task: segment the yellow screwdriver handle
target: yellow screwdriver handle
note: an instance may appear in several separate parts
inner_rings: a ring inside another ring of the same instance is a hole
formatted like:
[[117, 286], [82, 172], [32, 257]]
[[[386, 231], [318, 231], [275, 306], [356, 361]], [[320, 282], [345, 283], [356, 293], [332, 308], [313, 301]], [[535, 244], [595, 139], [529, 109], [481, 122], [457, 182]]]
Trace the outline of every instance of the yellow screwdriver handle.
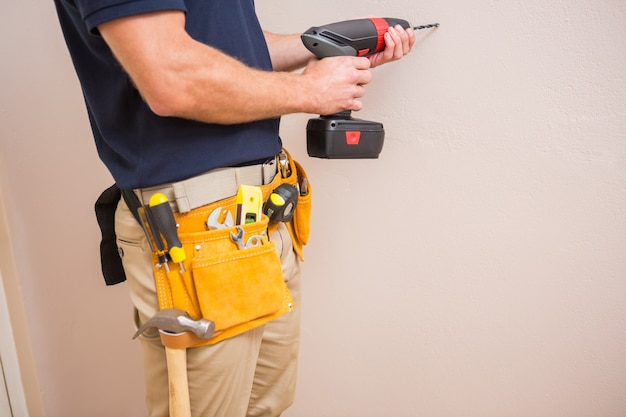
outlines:
[[152, 195], [149, 202], [150, 209], [152, 210], [159, 231], [163, 236], [167, 242], [169, 255], [173, 262], [177, 263], [181, 263], [186, 259], [186, 255], [178, 236], [176, 221], [170, 206], [168, 198], [163, 193], [157, 193]]

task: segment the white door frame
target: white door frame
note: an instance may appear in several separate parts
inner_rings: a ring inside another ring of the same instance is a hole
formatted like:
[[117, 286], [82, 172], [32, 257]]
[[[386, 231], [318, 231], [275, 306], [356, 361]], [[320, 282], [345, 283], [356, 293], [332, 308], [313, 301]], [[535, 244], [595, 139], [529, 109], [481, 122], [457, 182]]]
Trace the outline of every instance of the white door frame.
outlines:
[[14, 417], [12, 412], [5, 380], [4, 372], [2, 364], [2, 357], [0, 353], [0, 415]]
[[[0, 270], [0, 333], [2, 336], [0, 339], [0, 353], [1, 367], [4, 375], [0, 375], [4, 379], [0, 384], [0, 390], [6, 382], [5, 392], [0, 392], [0, 396], [9, 395], [5, 400], [0, 397], [0, 407], [2, 407], [3, 400], [12, 412], [11, 417], [27, 417], [28, 415], [22, 381], [20, 373], [18, 358], [12, 331], [2, 277]], [[5, 410], [0, 408], [0, 413]]]
[[[10, 238], [5, 201], [4, 184], [0, 177], [0, 278], [0, 358], [1, 362], [0, 377], [5, 378], [2, 385], [6, 385], [5, 390], [8, 395], [12, 417], [25, 417], [29, 416], [21, 371], [6, 294], [5, 280], [12, 276], [15, 272], [13, 252], [10, 242]], [[6, 272], [3, 277], [2, 271]]]

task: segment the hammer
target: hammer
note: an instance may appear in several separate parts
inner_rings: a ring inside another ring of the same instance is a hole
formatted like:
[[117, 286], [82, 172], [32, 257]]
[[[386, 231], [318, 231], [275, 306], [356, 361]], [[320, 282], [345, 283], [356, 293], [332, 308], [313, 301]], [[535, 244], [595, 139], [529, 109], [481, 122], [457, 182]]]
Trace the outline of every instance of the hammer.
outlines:
[[186, 351], [187, 344], [176, 343], [175, 338], [186, 335], [190, 332], [201, 340], [208, 340], [213, 336], [215, 329], [215, 322], [204, 319], [194, 320], [185, 311], [177, 309], [161, 309], [138, 329], [133, 338], [137, 337], [150, 327], [159, 329], [162, 341], [165, 346], [169, 386], [169, 403], [170, 417], [191, 417], [189, 391], [187, 374]]

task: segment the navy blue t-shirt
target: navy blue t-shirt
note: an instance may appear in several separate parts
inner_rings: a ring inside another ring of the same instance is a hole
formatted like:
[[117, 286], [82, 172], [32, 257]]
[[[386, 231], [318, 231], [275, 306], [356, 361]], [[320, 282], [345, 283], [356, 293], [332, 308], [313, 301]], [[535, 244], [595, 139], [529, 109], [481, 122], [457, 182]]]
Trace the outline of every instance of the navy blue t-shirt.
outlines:
[[218, 49], [252, 67], [271, 71], [271, 61], [263, 33], [255, 13], [254, 0], [54, 0], [64, 36], [82, 87], [91, 125], [99, 155], [121, 188], [140, 188], [184, 179], [218, 167], [236, 166], [266, 159], [278, 153], [281, 147], [279, 135], [279, 119], [271, 119], [236, 125], [222, 125], [203, 123], [172, 117], [160, 117], [151, 111], [98, 32], [97, 25], [120, 17], [161, 10], [180, 10], [186, 12], [186, 29], [192, 38]]

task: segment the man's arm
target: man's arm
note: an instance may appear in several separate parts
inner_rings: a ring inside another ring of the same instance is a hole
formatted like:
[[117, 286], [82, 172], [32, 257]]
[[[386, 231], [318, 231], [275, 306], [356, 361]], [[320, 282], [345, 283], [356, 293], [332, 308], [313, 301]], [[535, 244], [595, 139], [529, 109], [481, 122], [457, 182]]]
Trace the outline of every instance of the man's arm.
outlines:
[[291, 71], [305, 66], [307, 62], [315, 57], [304, 45], [301, 40], [299, 34], [283, 35], [265, 31], [264, 33], [272, 61], [274, 71]]
[[341, 57], [310, 62], [301, 75], [287, 72], [270, 72], [253, 69], [215, 49], [194, 40], [185, 32], [185, 14], [179, 11], [163, 11], [121, 18], [100, 25], [98, 29], [118, 60], [134, 82], [146, 102], [156, 114], [163, 116], [174, 116], [206, 122], [226, 124], [239, 123], [268, 118], [298, 112], [324, 114], [329, 114], [343, 110], [360, 110], [362, 104], [358, 99], [364, 95], [364, 85], [371, 81], [370, 62], [365, 58]]
[[[177, 10], [143, 14], [118, 19], [99, 25], [100, 32], [151, 108], [158, 115], [179, 117], [206, 122], [226, 124], [246, 122], [300, 112], [306, 113], [329, 114], [344, 110], [360, 110], [362, 106], [360, 99], [364, 94], [364, 85], [372, 81], [369, 68], [397, 60], [409, 53], [415, 41], [415, 36], [411, 30], [404, 31], [401, 27], [391, 28], [385, 36], [386, 49], [368, 58], [340, 57], [315, 60], [302, 44], [298, 35], [278, 35], [265, 33], [275, 72], [270, 72], [253, 69], [217, 50], [192, 39], [184, 29], [185, 14]], [[285, 72], [308, 64], [301, 75]]]
[[358, 99], [364, 95], [363, 85], [370, 82], [369, 61], [364, 58], [340, 58], [320, 61], [309, 67], [302, 75], [285, 72], [264, 71], [253, 69], [217, 50], [192, 39], [185, 30], [185, 14], [179, 11], [163, 11], [121, 18], [100, 25], [98, 29], [122, 66], [127, 72], [152, 110], [160, 116], [174, 116], [211, 123], [231, 124], [274, 117], [296, 112], [328, 114], [346, 109], [359, 110], [363, 105]]

